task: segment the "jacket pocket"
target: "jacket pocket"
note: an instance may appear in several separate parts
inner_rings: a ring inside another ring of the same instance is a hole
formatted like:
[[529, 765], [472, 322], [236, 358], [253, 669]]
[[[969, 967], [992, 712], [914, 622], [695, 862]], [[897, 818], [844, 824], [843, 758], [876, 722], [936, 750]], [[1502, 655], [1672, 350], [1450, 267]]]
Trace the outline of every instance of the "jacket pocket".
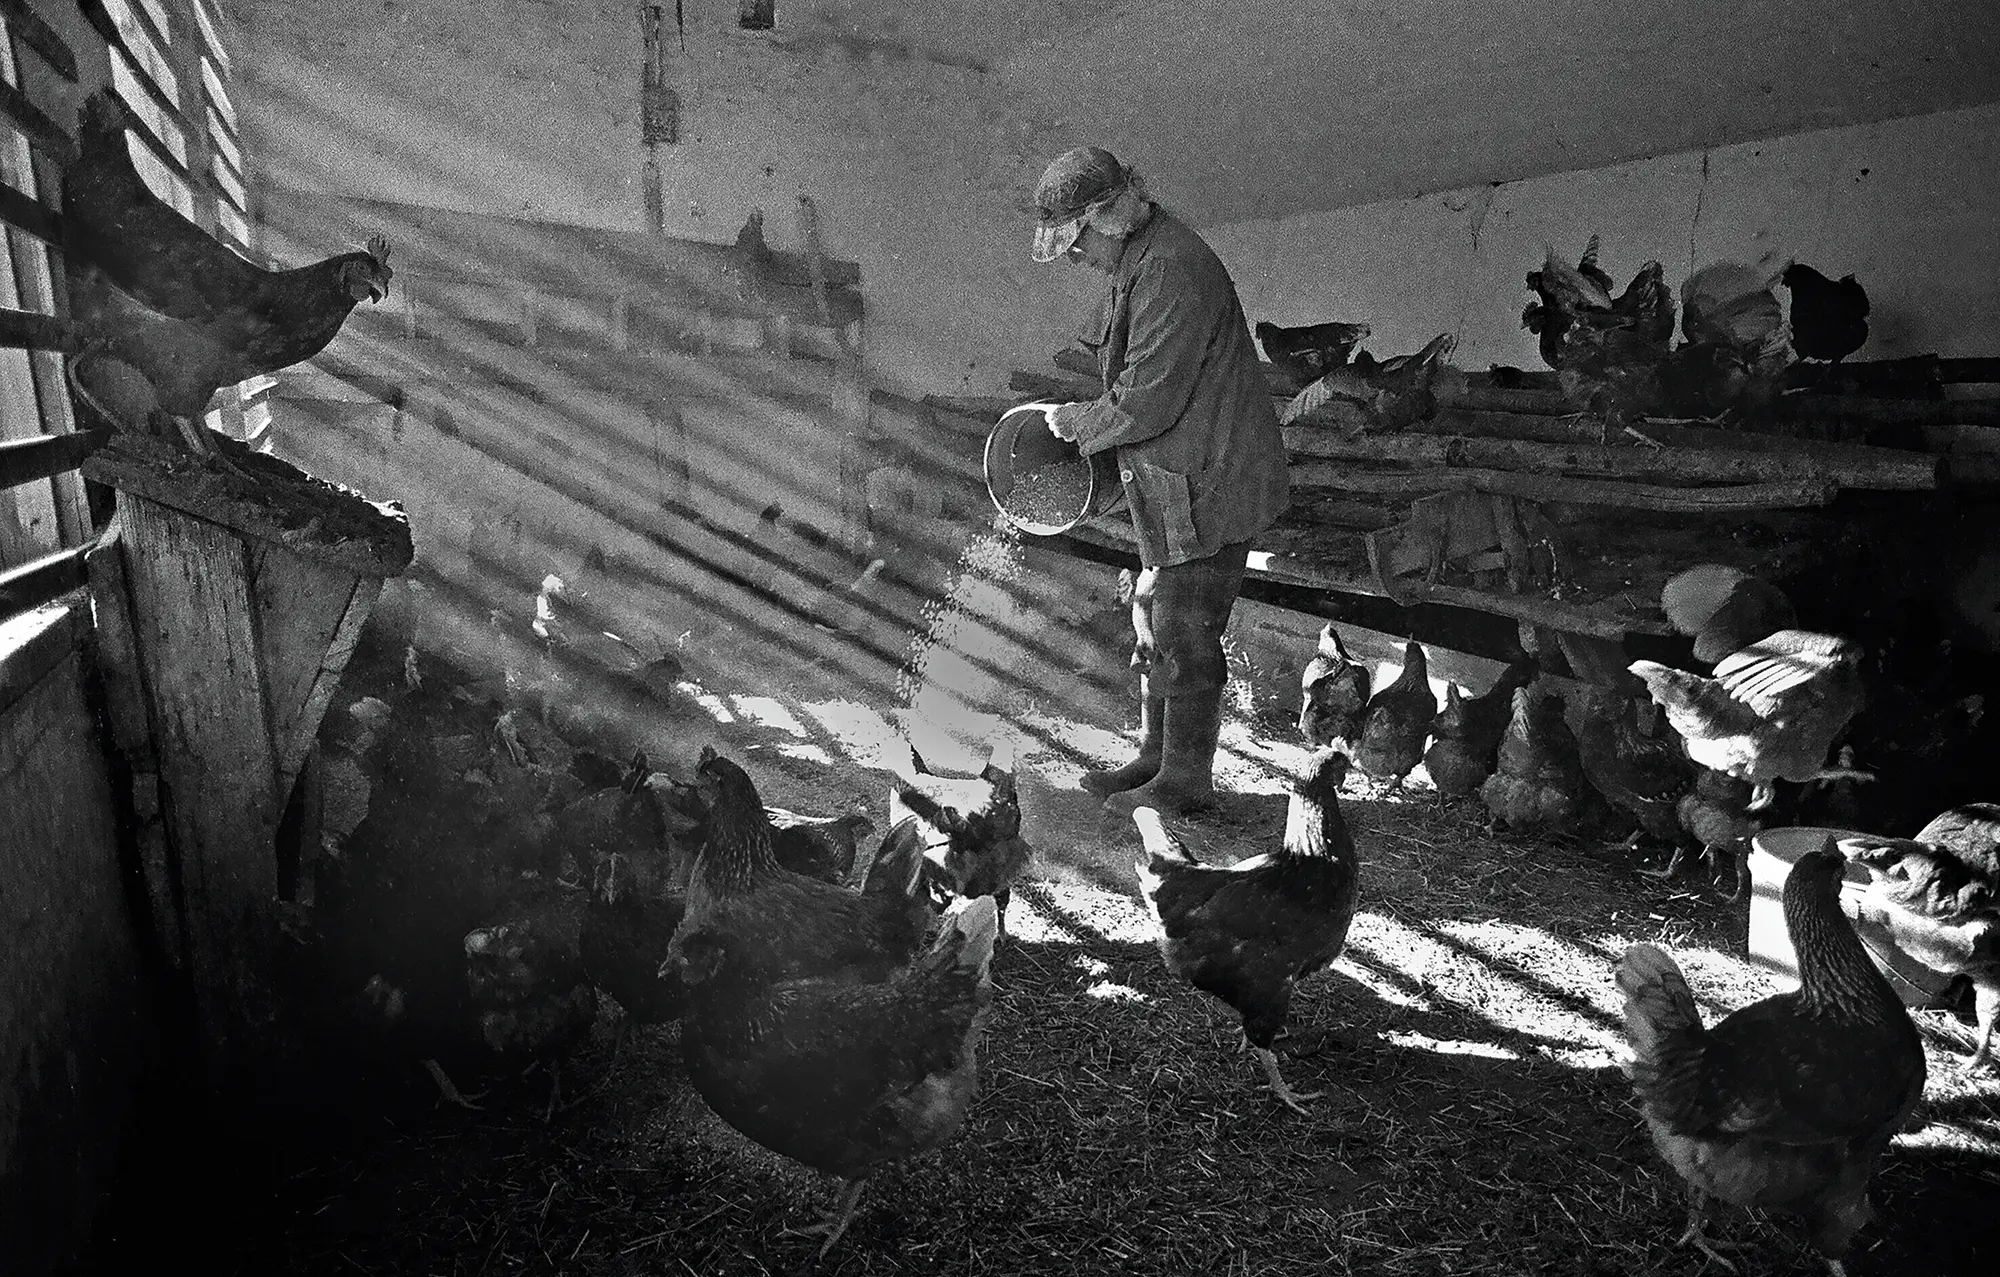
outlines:
[[1156, 538], [1162, 562], [1176, 563], [1203, 556], [1194, 524], [1189, 480], [1185, 475], [1143, 462], [1129, 462], [1133, 478], [1130, 485], [1135, 529], [1141, 537]]

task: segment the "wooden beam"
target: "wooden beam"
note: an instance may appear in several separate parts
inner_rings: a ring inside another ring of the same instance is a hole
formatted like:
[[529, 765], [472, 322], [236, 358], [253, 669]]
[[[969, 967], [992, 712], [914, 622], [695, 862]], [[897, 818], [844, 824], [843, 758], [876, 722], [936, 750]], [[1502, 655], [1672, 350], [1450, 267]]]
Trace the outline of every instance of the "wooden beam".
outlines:
[[52, 476], [77, 468], [83, 460], [107, 442], [112, 432], [108, 427], [89, 430], [0, 442], [0, 490]]
[[81, 346], [70, 321], [56, 316], [0, 306], [0, 346], [74, 353]]
[[1837, 485], [1823, 480], [1693, 487], [1669, 487], [1578, 479], [1506, 471], [1438, 466], [1414, 471], [1359, 470], [1351, 466], [1320, 463], [1294, 463], [1290, 474], [1295, 487], [1379, 494], [1414, 494], [1456, 489], [1475, 490], [1535, 500], [1668, 512], [1691, 513], [1803, 508], [1827, 505], [1838, 493]]
[[88, 546], [56, 551], [0, 573], [0, 617], [15, 616], [81, 588], [85, 583], [84, 557]]
[[1535, 441], [1405, 433], [1351, 438], [1312, 428], [1286, 427], [1287, 451], [1299, 458], [1352, 460], [1429, 467], [1457, 466], [1518, 471], [1538, 476], [1569, 475], [1676, 483], [1831, 483], [1846, 488], [1877, 490], [1934, 490], [1938, 485], [1941, 460], [1933, 454], [1899, 449], [1851, 446], [1810, 456], [1805, 449], [1778, 451], [1587, 444], [1554, 444]]

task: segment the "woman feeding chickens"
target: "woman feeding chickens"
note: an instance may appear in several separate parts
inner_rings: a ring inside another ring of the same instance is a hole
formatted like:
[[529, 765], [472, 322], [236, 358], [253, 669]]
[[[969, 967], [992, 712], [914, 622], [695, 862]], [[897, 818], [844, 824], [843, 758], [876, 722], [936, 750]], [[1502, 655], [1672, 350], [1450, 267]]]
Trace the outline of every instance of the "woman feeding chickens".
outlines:
[[1141, 672], [1141, 742], [1137, 757], [1120, 767], [1086, 774], [1083, 785], [1100, 798], [1130, 792], [1139, 803], [1180, 815], [1213, 802], [1212, 769], [1227, 671], [1221, 639], [1242, 582], [1251, 538], [1269, 528], [1290, 503], [1286, 456], [1271, 400], [1234, 283], [1218, 257], [1193, 229], [1153, 201], [1136, 173], [1105, 150], [1084, 145], [1055, 158], [1038, 181], [1034, 259], [1081, 263], [1107, 275], [1107, 287], [1080, 338], [1096, 355], [1105, 392], [1093, 400], [1063, 405], [1053, 416], [1050, 429], [1088, 456], [1114, 449], [1143, 565], [1132, 599], [1135, 640], [1132, 662]]

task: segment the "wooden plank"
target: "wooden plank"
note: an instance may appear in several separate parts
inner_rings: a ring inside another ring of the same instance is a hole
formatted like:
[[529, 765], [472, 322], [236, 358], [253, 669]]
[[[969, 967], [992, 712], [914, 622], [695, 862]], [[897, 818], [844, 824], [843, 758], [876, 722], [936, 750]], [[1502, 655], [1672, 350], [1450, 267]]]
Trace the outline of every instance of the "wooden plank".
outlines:
[[0, 617], [10, 617], [40, 606], [84, 586], [85, 580], [84, 555], [88, 547], [74, 547], [51, 553], [0, 573]]
[[1359, 470], [1349, 465], [1306, 463], [1291, 466], [1293, 486], [1379, 494], [1415, 494], [1459, 488], [1545, 501], [1671, 512], [1717, 512], [1802, 508], [1828, 505], [1838, 493], [1837, 485], [1825, 482], [1801, 481], [1697, 487], [1669, 487], [1546, 476], [1519, 472], [1438, 466], [1414, 471]]
[[61, 78], [71, 82], [78, 81], [78, 66], [73, 52], [57, 31], [44, 20], [26, 0], [0, 0], [0, 18], [4, 18], [8, 29], [19, 39], [42, 58]]
[[153, 931], [171, 968], [185, 970], [187, 939], [161, 805], [157, 755], [132, 616], [121, 531], [122, 520], [115, 518], [111, 529], [85, 557], [94, 614], [94, 664], [103, 687], [106, 720], [113, 748], [124, 758], [131, 787], [130, 797], [140, 869], [150, 907]]
[[74, 353], [81, 346], [71, 324], [65, 318], [0, 306], [0, 346]]
[[41, 202], [9, 186], [0, 183], [0, 219], [48, 244], [60, 248], [62, 244], [62, 224], [60, 216]]
[[118, 501], [138, 651], [158, 737], [163, 804], [180, 885], [197, 1019], [207, 1051], [211, 1087], [226, 1092], [242, 1081], [277, 1019], [272, 966], [277, 944], [275, 835], [282, 802], [275, 786], [276, 758], [269, 730], [247, 546], [235, 532], [123, 491]]
[[362, 625], [381, 587], [381, 579], [331, 567], [264, 543], [253, 549], [254, 596], [258, 608], [260, 652], [268, 684], [271, 738], [277, 751], [277, 789], [288, 795], [338, 680], [352, 654]]
[[50, 603], [0, 620], [0, 715], [32, 689], [76, 649], [88, 636], [88, 612], [81, 608]]
[[90, 430], [0, 442], [0, 490], [72, 470], [107, 441], [112, 432], [108, 427]]
[[0, 79], [0, 114], [6, 117], [34, 144], [65, 165], [71, 160], [75, 149], [69, 133], [32, 102], [23, 91]]
[[1829, 482], [1845, 488], [1873, 490], [1933, 490], [1939, 485], [1940, 461], [1935, 455], [1907, 450], [1849, 445], [1836, 453], [1811, 455], [1802, 450], [1774, 451], [1588, 444], [1555, 444], [1532, 441], [1418, 434], [1401, 434], [1352, 438], [1310, 428], [1286, 427], [1286, 447], [1294, 457], [1367, 461], [1431, 467], [1459, 466], [1524, 472], [1535, 475], [1568, 475], [1677, 483], [1744, 483]]

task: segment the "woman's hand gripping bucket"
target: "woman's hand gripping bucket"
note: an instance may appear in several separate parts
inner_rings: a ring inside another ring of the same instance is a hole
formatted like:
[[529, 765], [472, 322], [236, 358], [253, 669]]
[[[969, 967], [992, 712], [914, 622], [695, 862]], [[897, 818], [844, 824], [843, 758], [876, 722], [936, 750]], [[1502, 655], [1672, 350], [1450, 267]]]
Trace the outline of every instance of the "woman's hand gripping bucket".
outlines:
[[1020, 531], [1037, 535], [1056, 535], [1124, 508], [1125, 498], [1115, 461], [1109, 451], [1086, 458], [1075, 444], [1059, 439], [1049, 427], [1058, 403], [1036, 402], [1013, 407], [998, 420], [987, 437], [984, 458], [984, 477], [990, 497], [1001, 516]]

